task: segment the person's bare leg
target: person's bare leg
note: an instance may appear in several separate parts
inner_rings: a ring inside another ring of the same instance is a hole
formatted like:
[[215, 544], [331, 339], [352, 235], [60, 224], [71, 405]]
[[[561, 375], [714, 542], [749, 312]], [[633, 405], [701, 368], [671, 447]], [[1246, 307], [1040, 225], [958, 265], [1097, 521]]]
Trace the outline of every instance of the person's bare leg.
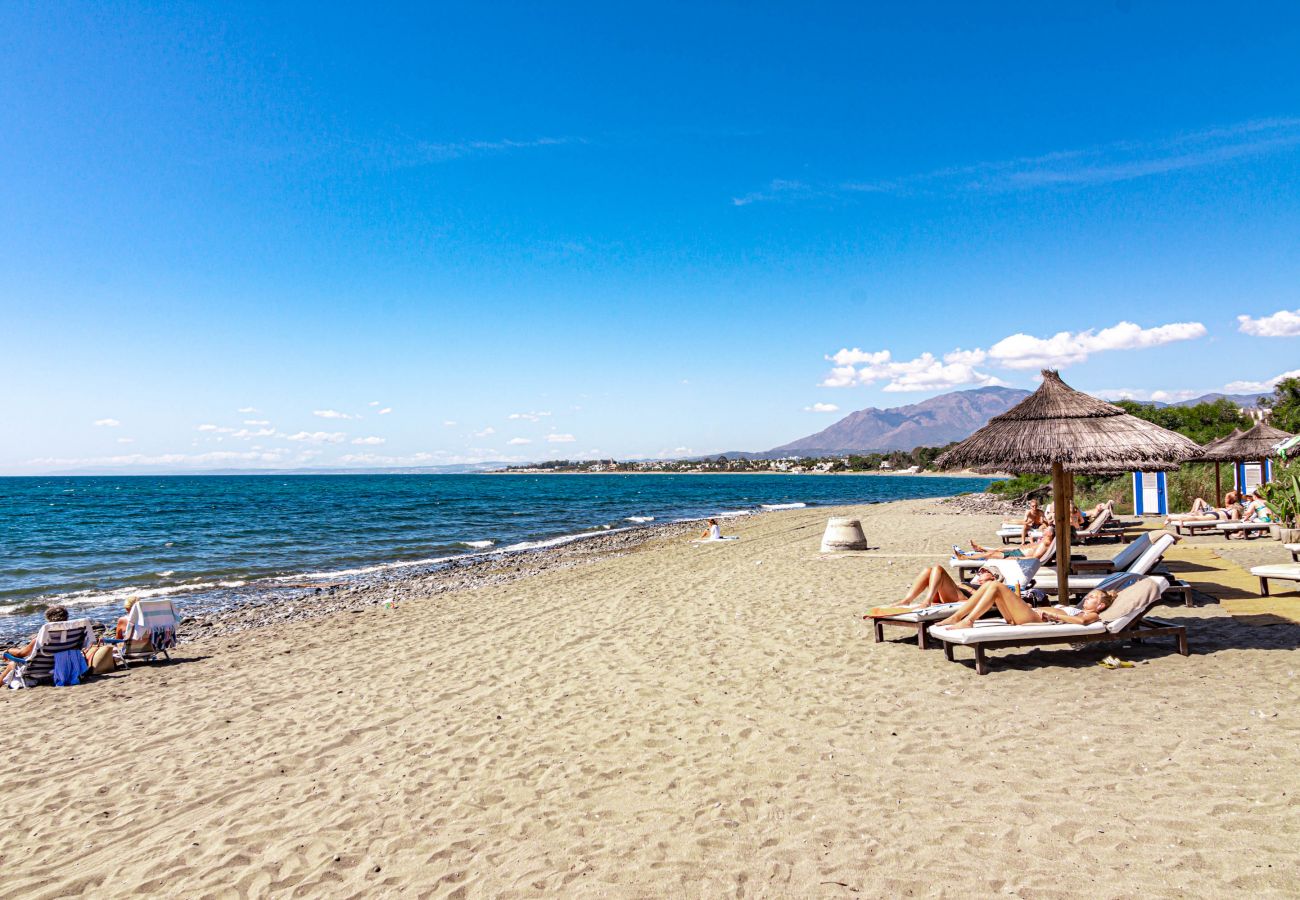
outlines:
[[974, 621], [981, 617], [995, 604], [998, 588], [1003, 586], [998, 582], [989, 582], [981, 586], [972, 597], [970, 602], [966, 604], [953, 616], [942, 624], [947, 624], [953, 628], [969, 628], [973, 626]]
[[927, 567], [921, 571], [911, 588], [907, 593], [903, 600], [903, 604], [908, 604], [923, 594], [931, 585], [933, 577], [933, 568], [939, 567]]
[[967, 598], [947, 570], [940, 566], [936, 566], [937, 572], [934, 585], [934, 591], [930, 603], [963, 603]]
[[1027, 603], [1015, 592], [1003, 584], [998, 584], [994, 586], [999, 589], [993, 593], [992, 601], [1007, 622], [1014, 625], [1020, 625], [1043, 622], [1042, 616]]

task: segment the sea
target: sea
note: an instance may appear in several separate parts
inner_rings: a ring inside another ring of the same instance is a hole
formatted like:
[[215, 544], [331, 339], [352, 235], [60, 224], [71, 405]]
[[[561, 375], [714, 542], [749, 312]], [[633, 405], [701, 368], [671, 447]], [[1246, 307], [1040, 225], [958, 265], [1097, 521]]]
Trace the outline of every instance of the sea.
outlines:
[[493, 475], [0, 477], [0, 639], [24, 638], [37, 629], [46, 606], [63, 603], [73, 615], [107, 621], [117, 618], [126, 597], [171, 597], [184, 614], [234, 607], [261, 591], [425, 573], [473, 555], [520, 552], [608, 532], [713, 516], [739, 516], [766, 510], [934, 497], [984, 489], [989, 478], [691, 474]]

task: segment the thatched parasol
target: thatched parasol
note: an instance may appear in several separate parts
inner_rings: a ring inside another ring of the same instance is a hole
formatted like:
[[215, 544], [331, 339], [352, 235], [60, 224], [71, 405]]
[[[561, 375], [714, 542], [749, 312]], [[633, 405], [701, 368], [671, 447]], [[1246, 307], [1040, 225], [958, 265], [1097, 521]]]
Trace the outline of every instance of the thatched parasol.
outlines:
[[[1286, 432], [1261, 422], [1243, 432], [1238, 430], [1205, 446], [1199, 459], [1216, 463], [1216, 493], [1219, 488], [1219, 467], [1222, 462], [1240, 463], [1260, 461], [1261, 477], [1266, 474], [1266, 460], [1273, 454], [1275, 446], [1293, 436]], [[1239, 490], [1244, 489], [1244, 483], [1238, 485]]]
[[1201, 454], [1201, 448], [1188, 438], [1126, 413], [1120, 408], [1068, 387], [1055, 370], [1045, 369], [1041, 386], [1030, 396], [1005, 413], [991, 419], [988, 424], [938, 458], [935, 463], [942, 468], [969, 468], [979, 471], [1050, 472], [1052, 476], [1059, 597], [1067, 600], [1070, 553], [1069, 497], [1073, 495], [1073, 473], [1110, 474], [1134, 470], [1155, 471], [1171, 469]]
[[1240, 429], [1234, 428], [1232, 432], [1228, 435], [1214, 440], [1202, 447], [1202, 455], [1195, 461], [1204, 462], [1214, 462], [1215, 470], [1215, 488], [1216, 506], [1223, 507], [1223, 494], [1221, 484], [1221, 466], [1222, 460], [1214, 458], [1212, 454], [1226, 441], [1237, 437], [1242, 433]]

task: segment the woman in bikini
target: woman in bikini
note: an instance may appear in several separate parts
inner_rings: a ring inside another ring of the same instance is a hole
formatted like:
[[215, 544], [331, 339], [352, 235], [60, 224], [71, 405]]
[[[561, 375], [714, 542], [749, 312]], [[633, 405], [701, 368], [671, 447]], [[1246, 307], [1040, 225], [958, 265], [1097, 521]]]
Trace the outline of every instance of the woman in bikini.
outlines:
[[937, 624], [957, 628], [969, 628], [990, 609], [996, 607], [1008, 624], [1015, 625], [1062, 623], [1085, 625], [1099, 621], [1101, 613], [1114, 603], [1119, 592], [1106, 590], [1094, 590], [1088, 593], [1078, 607], [1061, 604], [1050, 607], [1034, 608], [1003, 583], [994, 582], [983, 585], [958, 610]]
[[962, 602], [970, 598], [978, 588], [989, 582], [1002, 580], [1002, 574], [985, 566], [979, 569], [970, 584], [961, 584], [954, 580], [943, 565], [936, 565], [923, 569], [902, 602], [905, 605], [922, 608], [937, 604]]

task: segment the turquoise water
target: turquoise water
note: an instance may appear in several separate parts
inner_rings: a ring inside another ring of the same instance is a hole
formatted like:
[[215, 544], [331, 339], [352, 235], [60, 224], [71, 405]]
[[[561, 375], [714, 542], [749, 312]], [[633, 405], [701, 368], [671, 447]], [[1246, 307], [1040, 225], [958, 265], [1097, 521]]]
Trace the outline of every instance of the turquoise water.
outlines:
[[72, 612], [104, 619], [117, 615], [125, 596], [173, 596], [182, 608], [218, 608], [276, 582], [363, 579], [376, 573], [424, 572], [466, 554], [522, 549], [575, 535], [724, 513], [742, 513], [782, 504], [828, 505], [938, 496], [981, 489], [989, 480], [885, 476], [820, 477], [775, 475], [469, 475], [0, 478], [0, 635], [29, 631], [46, 605], [63, 602]]

